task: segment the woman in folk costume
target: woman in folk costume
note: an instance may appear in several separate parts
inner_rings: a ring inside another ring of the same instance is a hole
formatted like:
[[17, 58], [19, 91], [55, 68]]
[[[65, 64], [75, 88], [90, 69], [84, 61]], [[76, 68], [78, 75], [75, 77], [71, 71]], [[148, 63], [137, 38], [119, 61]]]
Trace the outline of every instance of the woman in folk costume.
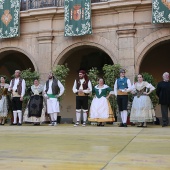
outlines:
[[31, 122], [35, 125], [41, 125], [39, 124], [43, 122], [46, 121], [45, 112], [46, 110], [45, 105], [43, 99], [42, 93], [43, 91], [43, 87], [39, 82], [36, 78], [34, 81], [34, 86], [33, 84], [29, 90], [31, 96], [26, 109], [23, 117], [23, 121], [26, 122]]
[[137, 127], [147, 127], [146, 123], [149, 122], [153, 122], [154, 120], [155, 114], [151, 100], [149, 96], [150, 93], [154, 90], [155, 90], [155, 86], [154, 88], [152, 85], [145, 81], [143, 81], [143, 75], [139, 74], [138, 73], [137, 79], [138, 77], [138, 82], [135, 83], [132, 87], [132, 92], [135, 96], [132, 105], [130, 119], [131, 122], [138, 122], [141, 124]]
[[6, 79], [3, 75], [0, 79], [0, 125], [4, 125], [5, 123], [5, 118], [7, 117], [9, 105], [9, 96], [7, 95], [9, 86], [9, 84], [7, 84], [6, 85], [5, 80]]
[[104, 126], [103, 122], [111, 122], [115, 121], [111, 107], [109, 102], [108, 99], [110, 97], [110, 93], [109, 92], [113, 91], [112, 90], [108, 85], [104, 84], [104, 80], [103, 78], [99, 78], [98, 81], [98, 85], [96, 85], [93, 89], [93, 93], [95, 93], [95, 96], [92, 101], [90, 109], [90, 114], [88, 120], [94, 122], [98, 122], [97, 126]]

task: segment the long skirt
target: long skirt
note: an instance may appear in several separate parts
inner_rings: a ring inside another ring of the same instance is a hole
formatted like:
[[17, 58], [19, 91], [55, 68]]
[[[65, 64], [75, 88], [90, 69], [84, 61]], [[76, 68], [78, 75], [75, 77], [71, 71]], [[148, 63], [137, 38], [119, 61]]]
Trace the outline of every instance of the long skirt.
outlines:
[[0, 101], [0, 117], [7, 117], [8, 111], [8, 106], [7, 97], [6, 96], [2, 96], [2, 97]]
[[155, 117], [155, 112], [153, 108], [153, 106], [151, 100], [149, 96], [140, 96], [139, 98], [136, 96], [135, 96], [133, 101], [131, 111], [130, 118], [130, 122], [153, 122]]
[[31, 97], [29, 101], [26, 109], [25, 110], [23, 118], [23, 122], [41, 123], [47, 121], [49, 121], [48, 118], [47, 119], [45, 112], [46, 114], [46, 107], [42, 96], [34, 95], [36, 96], [31, 96]]
[[88, 120], [94, 122], [111, 122], [115, 121], [112, 109], [111, 108], [109, 101], [104, 97], [99, 98], [95, 97], [96, 98], [93, 98], [90, 109], [90, 114]]

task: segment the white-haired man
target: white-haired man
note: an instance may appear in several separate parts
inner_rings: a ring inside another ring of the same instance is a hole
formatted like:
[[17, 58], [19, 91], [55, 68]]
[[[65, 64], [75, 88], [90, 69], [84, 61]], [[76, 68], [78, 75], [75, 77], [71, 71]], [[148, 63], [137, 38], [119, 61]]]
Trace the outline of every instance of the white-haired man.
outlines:
[[18, 125], [21, 126], [22, 124], [22, 104], [23, 98], [25, 94], [26, 84], [25, 85], [25, 80], [20, 77], [21, 73], [21, 71], [20, 70], [16, 70], [14, 76], [16, 77], [11, 80], [10, 85], [8, 91], [11, 91], [12, 93], [12, 100], [13, 116], [13, 121], [12, 125], [17, 125], [17, 116], [18, 114], [18, 118], [19, 120]]
[[163, 81], [159, 82], [157, 86], [156, 93], [159, 98], [159, 104], [161, 104], [162, 120], [162, 127], [164, 127], [168, 126], [169, 122], [168, 117], [168, 109], [170, 109], [170, 88], [169, 73], [167, 72], [165, 72], [162, 77], [163, 77]]

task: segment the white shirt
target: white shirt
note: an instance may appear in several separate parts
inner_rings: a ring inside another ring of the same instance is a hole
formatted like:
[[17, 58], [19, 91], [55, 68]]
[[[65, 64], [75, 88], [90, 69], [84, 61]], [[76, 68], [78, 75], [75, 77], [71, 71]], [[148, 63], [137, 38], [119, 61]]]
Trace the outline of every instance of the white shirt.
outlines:
[[81, 84], [78, 90], [76, 87], [77, 87], [77, 82], [75, 79], [74, 84], [72, 89], [73, 91], [73, 93], [77, 93], [79, 89], [80, 90], [83, 90], [84, 94], [85, 93], [91, 93], [92, 91], [92, 85], [90, 79], [88, 82], [88, 86], [89, 90], [85, 89], [87, 90], [84, 90], [83, 89], [83, 84], [85, 80], [86, 79], [80, 79], [80, 82]]
[[[127, 83], [128, 87], [126, 90], [126, 92], [130, 92], [131, 90], [131, 83], [129, 79], [127, 79]], [[116, 79], [114, 86], [114, 92], [115, 96], [117, 96], [117, 92], [119, 89], [117, 87], [117, 81]], [[122, 79], [124, 78], [123, 76]]]
[[[13, 89], [12, 86], [12, 80], [10, 81], [10, 85], [8, 91], [11, 91], [11, 87], [13, 92], [14, 90], [14, 93], [17, 89], [17, 86], [19, 82], [19, 78], [15, 78], [14, 83]], [[22, 86], [21, 96], [22, 98], [25, 94], [25, 92], [26, 86], [25, 81], [26, 80], [22, 79], [22, 83], [21, 87]]]
[[[65, 88], [64, 87], [59, 80], [57, 80], [59, 89], [60, 89], [60, 93], [56, 96], [60, 97], [64, 92]], [[49, 80], [49, 88], [47, 92], [47, 94], [53, 94], [52, 89], [52, 84], [53, 80]], [[46, 89], [46, 83], [44, 87], [44, 93]]]

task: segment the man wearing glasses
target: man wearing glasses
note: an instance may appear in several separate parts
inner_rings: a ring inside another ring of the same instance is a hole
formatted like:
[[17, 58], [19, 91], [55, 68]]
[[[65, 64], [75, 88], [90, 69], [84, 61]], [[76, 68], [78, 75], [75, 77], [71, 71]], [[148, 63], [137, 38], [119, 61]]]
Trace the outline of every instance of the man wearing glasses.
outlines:
[[115, 81], [114, 88], [114, 93], [117, 98], [117, 102], [119, 109], [119, 111], [121, 115], [122, 122], [119, 127], [127, 127], [127, 113], [128, 97], [128, 92], [132, 91], [131, 90], [131, 83], [129, 79], [125, 77], [125, 71], [124, 69], [120, 69], [120, 78], [119, 78]]

